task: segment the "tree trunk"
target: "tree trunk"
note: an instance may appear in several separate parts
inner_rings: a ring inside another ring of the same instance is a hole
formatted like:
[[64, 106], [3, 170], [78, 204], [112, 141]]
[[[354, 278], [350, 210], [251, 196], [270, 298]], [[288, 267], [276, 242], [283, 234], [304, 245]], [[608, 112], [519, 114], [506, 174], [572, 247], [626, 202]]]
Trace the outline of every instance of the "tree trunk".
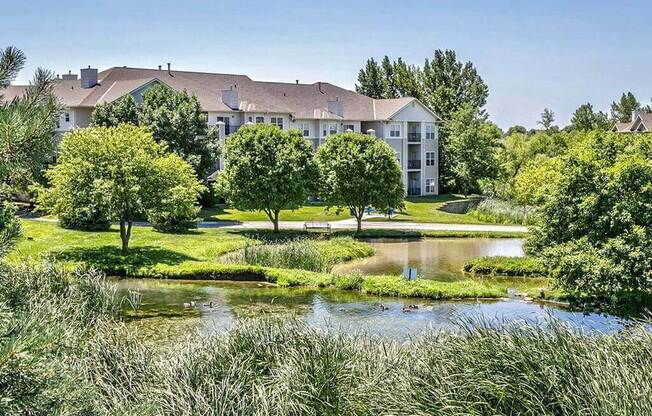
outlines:
[[274, 211], [273, 226], [274, 224], [274, 232], [277, 233], [279, 232], [279, 221], [278, 219], [279, 215], [279, 211]]
[[131, 234], [132, 226], [132, 222], [128, 221], [120, 220], [120, 235], [122, 243], [122, 253], [125, 254], [128, 252], [128, 247]]
[[357, 221], [357, 232], [361, 232], [362, 228], [362, 218], [364, 214], [364, 208], [360, 209], [358, 208], [356, 214], [355, 212], [355, 216]]

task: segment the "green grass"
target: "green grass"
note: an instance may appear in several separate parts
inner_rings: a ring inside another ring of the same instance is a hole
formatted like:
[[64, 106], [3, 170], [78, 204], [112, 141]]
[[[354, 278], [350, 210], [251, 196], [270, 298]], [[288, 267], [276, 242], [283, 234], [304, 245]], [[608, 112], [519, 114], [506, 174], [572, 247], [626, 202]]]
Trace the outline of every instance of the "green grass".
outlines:
[[533, 224], [536, 218], [534, 208], [518, 205], [510, 201], [489, 198], [483, 201], [467, 214], [481, 221], [504, 224], [514, 224], [529, 225]]
[[[297, 238], [306, 238], [306, 233], [290, 231], [276, 235], [268, 231], [205, 229], [186, 234], [165, 234], [154, 231], [149, 227], [134, 227], [129, 254], [124, 256], [120, 251], [120, 239], [116, 229], [105, 232], [87, 232], [62, 229], [54, 223], [35, 221], [23, 221], [24, 232], [16, 248], [8, 257], [10, 263], [22, 263], [29, 259], [39, 261], [44, 257], [53, 257], [63, 262], [69, 270], [78, 265], [92, 266], [114, 276], [179, 279], [233, 280], [266, 281], [284, 287], [345, 287], [371, 294], [440, 299], [475, 298], [495, 298], [507, 296], [507, 287], [514, 284], [523, 285], [522, 291], [536, 295], [542, 286], [549, 294], [550, 281], [533, 281], [526, 283], [470, 278], [465, 281], [452, 283], [421, 279], [414, 282], [407, 282], [396, 276], [364, 276], [358, 286], [345, 281], [351, 276], [336, 276], [329, 273], [258, 265], [224, 264], [219, 257], [243, 248], [248, 245]], [[360, 255], [369, 255], [366, 246], [347, 238], [339, 238], [347, 234], [335, 234], [334, 238], [321, 242], [324, 255], [333, 257], [328, 263]], [[319, 234], [320, 239], [329, 238]]]
[[428, 223], [476, 224], [482, 224], [491, 223], [491, 221], [487, 221], [476, 218], [468, 213], [464, 214], [458, 214], [450, 213], [439, 210], [440, 207], [449, 201], [465, 199], [461, 196], [450, 194], [442, 194], [444, 195], [416, 197], [407, 198], [405, 202], [405, 208], [402, 212], [398, 212], [395, 216], [390, 219], [383, 217], [371, 218], [367, 221], [405, 222]]
[[465, 263], [463, 267], [464, 271], [477, 274], [484, 275], [515, 276], [527, 277], [538, 276], [544, 276], [548, 274], [543, 264], [538, 259], [530, 257], [515, 257], [491, 256], [489, 257], [482, 257], [470, 260]]
[[[279, 213], [279, 221], [333, 221], [351, 218], [347, 209], [337, 214], [334, 208], [327, 210], [324, 204], [315, 203], [306, 205], [296, 210], [284, 210]], [[270, 221], [265, 213], [261, 211], [242, 211], [232, 208], [217, 206], [219, 207], [201, 209], [199, 216], [208, 221], [232, 221], [236, 222], [249, 221]]]
[[[458, 320], [452, 331], [423, 332], [402, 343], [364, 334], [311, 327], [308, 323], [289, 316], [240, 321], [224, 334], [205, 336], [180, 323], [186, 333], [175, 333], [165, 343], [150, 338], [150, 334], [119, 321], [120, 300], [113, 289], [98, 273], [80, 273], [73, 279], [55, 266], [36, 267], [0, 267], [0, 368], [2, 376], [0, 414], [13, 415], [332, 415], [652, 415], [652, 334], [647, 320], [611, 334], [583, 333], [552, 319], [543, 325], [505, 324], [497, 320]], [[348, 285], [364, 287], [366, 283], [354, 277]], [[392, 290], [406, 282], [393, 281], [385, 286]], [[419, 291], [434, 290], [415, 286]]]
[[222, 256], [221, 261], [228, 263], [257, 265], [293, 269], [328, 272], [335, 264], [373, 255], [374, 251], [369, 244], [355, 240], [350, 237], [340, 237], [314, 240], [305, 237], [281, 241], [270, 242], [265, 244], [248, 244], [244, 248]]

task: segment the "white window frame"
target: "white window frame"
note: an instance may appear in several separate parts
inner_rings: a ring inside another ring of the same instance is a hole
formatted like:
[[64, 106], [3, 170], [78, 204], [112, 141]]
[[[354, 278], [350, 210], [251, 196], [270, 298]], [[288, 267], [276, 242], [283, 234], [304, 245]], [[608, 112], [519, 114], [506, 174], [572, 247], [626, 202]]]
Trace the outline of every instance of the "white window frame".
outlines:
[[392, 138], [400, 138], [401, 136], [401, 124], [399, 123], [393, 123], [389, 125], [389, 137]]
[[435, 132], [436, 132], [434, 124], [426, 124], [425, 128], [426, 132], [426, 139], [429, 140], [434, 140], [435, 138]]
[[349, 129], [351, 129], [354, 133], [355, 131], [355, 125], [353, 124], [344, 124], [343, 127], [343, 131], [345, 132]]
[[70, 122], [70, 114], [69, 112], [65, 112], [64, 115], [64, 121], [68, 123]]
[[324, 123], [322, 132], [324, 137], [331, 136], [329, 135], [337, 134], [337, 123]]
[[434, 151], [426, 151], [425, 154], [425, 165], [428, 166], [435, 166], [436, 158], [436, 152]]
[[265, 122], [265, 117], [263, 116], [256, 116], [255, 119], [255, 124], [264, 124]]
[[283, 117], [270, 117], [270, 124], [278, 126], [282, 130], [284, 126], [284, 122]]
[[297, 125], [297, 129], [302, 133], [303, 137], [310, 137], [310, 123], [306, 122], [298, 122]]
[[426, 178], [425, 181], [425, 192], [428, 193], [434, 193], [436, 189], [436, 185], [435, 180], [434, 178]]

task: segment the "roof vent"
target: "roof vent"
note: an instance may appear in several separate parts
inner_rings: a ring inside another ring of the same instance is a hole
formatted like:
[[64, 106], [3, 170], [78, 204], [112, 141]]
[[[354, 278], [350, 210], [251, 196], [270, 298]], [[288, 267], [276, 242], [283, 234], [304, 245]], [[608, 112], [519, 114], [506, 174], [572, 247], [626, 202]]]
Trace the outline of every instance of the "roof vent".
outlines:
[[221, 100], [225, 105], [233, 110], [239, 110], [240, 104], [239, 99], [239, 95], [237, 89], [232, 88], [228, 90], [221, 90]]
[[98, 84], [98, 70], [95, 68], [91, 68], [89, 65], [88, 68], [84, 68], [80, 70], [81, 82], [81, 88], [92, 88]]
[[328, 111], [331, 113], [338, 115], [339, 117], [343, 117], [343, 102], [339, 100], [339, 96], [338, 98], [337, 96], [335, 101], [328, 100]]
[[66, 74], [62, 75], [62, 79], [65, 80], [77, 80], [77, 74], [72, 74], [70, 70], [69, 70], [68, 74]]

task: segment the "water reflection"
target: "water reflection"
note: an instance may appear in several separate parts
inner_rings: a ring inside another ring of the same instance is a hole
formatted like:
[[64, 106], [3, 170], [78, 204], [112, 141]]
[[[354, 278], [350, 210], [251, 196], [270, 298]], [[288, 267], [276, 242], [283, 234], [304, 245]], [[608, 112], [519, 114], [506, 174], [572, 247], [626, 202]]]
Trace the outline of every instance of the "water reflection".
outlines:
[[465, 278], [460, 272], [465, 261], [482, 256], [523, 256], [522, 239], [457, 238], [447, 239], [426, 239], [413, 241], [380, 239], [368, 240], [375, 250], [375, 256], [336, 266], [332, 271], [338, 273], [345, 273], [355, 270], [359, 270], [366, 274], [379, 275], [401, 275], [404, 267], [416, 268], [420, 277], [439, 280], [451, 281]]
[[[497, 320], [504, 323], [525, 322], [539, 325], [553, 316], [576, 327], [607, 332], [620, 329], [623, 325], [620, 320], [609, 315], [584, 314], [552, 306], [548, 306], [516, 300], [442, 302], [411, 299], [384, 298], [343, 291], [331, 290], [286, 289], [274, 288], [257, 283], [241, 283], [129, 279], [118, 282], [119, 289], [124, 295], [130, 290], [137, 290], [142, 296], [142, 306], [135, 312], [125, 306], [125, 318], [149, 336], [166, 339], [195, 330], [205, 333], [219, 333], [229, 328], [239, 319], [271, 314], [275, 315], [290, 314], [297, 316], [318, 327], [330, 327], [349, 332], [360, 331], [400, 339], [405, 339], [428, 329], [454, 329], [461, 323], [471, 319]], [[195, 306], [190, 308], [183, 305], [192, 301]], [[417, 308], [406, 308], [414, 304]]]

